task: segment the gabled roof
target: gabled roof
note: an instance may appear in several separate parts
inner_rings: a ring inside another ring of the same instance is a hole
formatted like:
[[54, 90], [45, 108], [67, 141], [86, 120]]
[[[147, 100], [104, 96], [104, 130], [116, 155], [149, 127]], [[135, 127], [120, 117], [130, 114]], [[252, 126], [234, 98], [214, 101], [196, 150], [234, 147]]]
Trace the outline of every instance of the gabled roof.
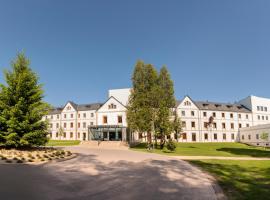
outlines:
[[175, 106], [176, 108], [182, 103], [185, 98], [189, 98], [194, 105], [197, 106], [195, 101], [193, 101], [191, 97], [187, 95], [186, 94], [182, 100], [176, 100], [176, 105]]
[[124, 106], [119, 100], [118, 101], [115, 97], [111, 96], [107, 99], [107, 101], [103, 103], [103, 105], [98, 108], [98, 110], [104, 105], [111, 99], [114, 99], [115, 100], [124, 107], [126, 108], [125, 104]]
[[60, 114], [62, 112], [63, 108], [62, 107], [58, 107], [56, 108], [51, 108], [53, 109], [49, 110], [49, 114], [53, 115], [54, 114]]
[[250, 110], [244, 106], [240, 104], [221, 103], [216, 102], [200, 101], [195, 101], [195, 103], [200, 110], [208, 110], [219, 111], [236, 112], [240, 112], [249, 113], [252, 111]]

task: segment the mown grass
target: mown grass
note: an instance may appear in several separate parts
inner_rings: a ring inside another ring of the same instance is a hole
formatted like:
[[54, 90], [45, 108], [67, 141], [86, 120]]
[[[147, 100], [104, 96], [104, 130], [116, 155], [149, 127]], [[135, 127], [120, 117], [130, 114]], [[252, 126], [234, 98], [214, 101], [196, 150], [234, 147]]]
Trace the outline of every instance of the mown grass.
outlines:
[[79, 145], [80, 143], [80, 141], [78, 140], [49, 140], [47, 144], [45, 145], [48, 146], [70, 146]]
[[[238, 143], [177, 143], [176, 146], [177, 146], [174, 152], [170, 152], [165, 148], [162, 150], [158, 148], [150, 151], [151, 152], [161, 154], [176, 156], [217, 156], [234, 157], [238, 156], [243, 157], [270, 157], [270, 149], [265, 149], [262, 147], [255, 147], [244, 144]], [[132, 148], [131, 149], [138, 151], [149, 152], [146, 147], [146, 143], [142, 143]]]
[[226, 195], [230, 199], [235, 199], [239, 200], [243, 199], [247, 200], [264, 199], [270, 199], [270, 161], [246, 161], [224, 160], [198, 160], [194, 161], [187, 161], [199, 167], [213, 175], [216, 179]]

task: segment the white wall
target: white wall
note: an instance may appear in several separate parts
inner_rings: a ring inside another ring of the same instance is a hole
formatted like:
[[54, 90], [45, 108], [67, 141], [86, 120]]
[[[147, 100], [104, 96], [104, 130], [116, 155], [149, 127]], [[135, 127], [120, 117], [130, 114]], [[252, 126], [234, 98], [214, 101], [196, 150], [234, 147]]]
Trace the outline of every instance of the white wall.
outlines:
[[122, 104], [126, 106], [128, 104], [129, 96], [131, 92], [131, 89], [129, 88], [125, 88], [127, 89], [113, 89], [108, 91], [108, 98], [110, 98], [112, 96], [122, 103]]

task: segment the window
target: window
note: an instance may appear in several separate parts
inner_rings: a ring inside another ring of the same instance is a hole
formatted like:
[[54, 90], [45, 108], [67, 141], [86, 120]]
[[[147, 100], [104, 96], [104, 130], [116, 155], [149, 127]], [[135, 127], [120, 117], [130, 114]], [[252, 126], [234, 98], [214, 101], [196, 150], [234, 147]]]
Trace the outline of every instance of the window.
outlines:
[[66, 128], [66, 123], [64, 123], [64, 128]]
[[223, 140], [226, 140], [226, 135], [227, 134], [223, 133]]
[[264, 120], [264, 116], [262, 116], [262, 120]]
[[73, 114], [70, 114], [70, 118], [73, 118]]
[[204, 139], [207, 140], [208, 140], [208, 134], [206, 132], [204, 135]]
[[186, 126], [186, 122], [184, 121], [182, 121], [182, 127], [185, 128]]
[[248, 135], [248, 139], [251, 140], [251, 135]]
[[242, 140], [244, 140], [244, 135], [242, 135]]
[[239, 124], [239, 128], [242, 128], [242, 124], [240, 122]]
[[94, 123], [92, 122], [90, 122], [90, 125], [94, 125]]
[[213, 125], [213, 129], [214, 127], [216, 130], [217, 126], [217, 125], [214, 121]]
[[118, 123], [122, 123], [122, 116], [118, 116]]
[[225, 118], [225, 113], [222, 113], [222, 118]]
[[214, 133], [214, 140], [217, 140], [217, 135], [218, 134]]
[[230, 116], [230, 118], [233, 118], [233, 113], [231, 113]]
[[70, 132], [70, 138], [73, 138], [73, 132]]
[[204, 128], [208, 128], [208, 123], [206, 122], [204, 122]]
[[207, 117], [207, 112], [203, 112], [203, 116], [206, 117]]
[[192, 104], [188, 101], [185, 101], [184, 104], [186, 106], [190, 106]]
[[246, 119], [250, 118], [249, 117], [247, 113], [246, 115]]
[[83, 122], [83, 128], [86, 128], [86, 122]]
[[78, 128], [80, 128], [80, 123], [78, 123]]
[[47, 117], [49, 116], [45, 116], [45, 119], [49, 118]]
[[258, 120], [260, 120], [260, 115], [257, 116]]
[[266, 116], [266, 120], [268, 120], [268, 116]]
[[226, 124], [224, 123], [222, 123], [222, 129], [226, 129]]
[[264, 109], [262, 105], [261, 107], [261, 111], [265, 110]]
[[66, 118], [66, 114], [64, 114], [64, 118]]
[[260, 107], [258, 105], [257, 107], [257, 111], [260, 111]]
[[94, 113], [91, 113], [91, 117], [94, 117]]
[[233, 132], [231, 135], [231, 139], [234, 140], [234, 137], [235, 139]]
[[78, 118], [80, 118], [80, 114], [78, 114]]
[[191, 123], [191, 127], [194, 128], [195, 128], [195, 122], [193, 120]]
[[51, 119], [53, 119], [53, 115], [51, 115]]
[[234, 129], [234, 123], [231, 123], [231, 129]]
[[73, 128], [73, 122], [70, 123], [70, 128]]
[[56, 123], [56, 128], [59, 128], [59, 123]]
[[56, 138], [58, 138], [58, 132], [56, 132]]
[[246, 127], [249, 127], [249, 124], [246, 124]]
[[53, 124], [51, 122], [50, 127], [51, 128], [53, 128]]
[[264, 111], [267, 112], [267, 107], [264, 107]]
[[191, 116], [194, 116], [195, 115], [194, 111], [191, 111]]
[[238, 114], [238, 118], [241, 119], [241, 114]]
[[112, 103], [108, 105], [108, 109], [116, 109], [116, 105]]
[[256, 138], [258, 141], [259, 137], [259, 134], [256, 134]]
[[212, 114], [213, 117], [216, 117], [216, 113], [214, 111]]
[[103, 124], [107, 124], [107, 116], [103, 116]]
[[83, 113], [83, 118], [86, 118], [86, 113]]
[[187, 138], [187, 134], [186, 133], [182, 133], [182, 137], [185, 141]]
[[66, 132], [64, 132], [63, 135], [64, 138], [66, 138]]
[[185, 116], [185, 111], [182, 111], [181, 114], [183, 116]]
[[196, 141], [196, 133], [192, 133], [192, 141]]
[[80, 138], [80, 132], [77, 133], [77, 138]]
[[57, 119], [59, 119], [59, 115], [57, 115]]

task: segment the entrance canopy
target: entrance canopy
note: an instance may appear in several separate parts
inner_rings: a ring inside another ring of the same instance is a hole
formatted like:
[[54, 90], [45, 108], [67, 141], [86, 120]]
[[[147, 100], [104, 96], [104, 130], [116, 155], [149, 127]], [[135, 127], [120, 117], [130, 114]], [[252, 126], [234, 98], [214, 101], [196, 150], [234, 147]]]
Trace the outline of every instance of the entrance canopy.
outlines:
[[120, 125], [97, 125], [95, 126], [90, 126], [88, 127], [89, 139], [91, 140], [95, 140], [112, 141], [126, 141], [126, 129], [128, 128]]

